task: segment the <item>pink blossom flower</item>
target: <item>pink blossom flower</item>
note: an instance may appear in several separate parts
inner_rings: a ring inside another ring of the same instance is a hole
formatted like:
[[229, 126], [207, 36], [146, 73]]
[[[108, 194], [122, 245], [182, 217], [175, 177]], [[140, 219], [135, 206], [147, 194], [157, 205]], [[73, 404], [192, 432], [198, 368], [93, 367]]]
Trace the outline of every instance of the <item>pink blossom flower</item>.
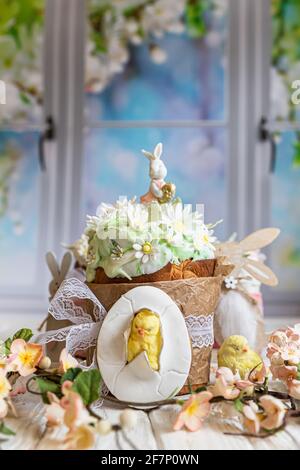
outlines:
[[200, 429], [204, 420], [209, 414], [211, 406], [210, 401], [214, 395], [208, 391], [204, 391], [197, 394], [192, 394], [190, 398], [186, 401], [181, 410], [179, 414], [173, 427], [174, 431], [179, 430], [185, 427], [191, 431], [196, 431]]
[[95, 443], [95, 431], [93, 427], [86, 424], [80, 425], [80, 426], [70, 429], [65, 438], [64, 443], [64, 448], [68, 450], [84, 450], [89, 449], [93, 447]]
[[61, 403], [62, 407], [65, 409], [64, 418], [64, 423], [71, 431], [78, 427], [84, 424], [91, 424], [96, 422], [96, 418], [92, 417], [87, 410], [84, 405], [80, 395], [75, 392], [69, 391], [67, 398], [62, 398]]
[[248, 404], [244, 406], [242, 412], [244, 416], [244, 425], [248, 431], [254, 434], [258, 434], [261, 428], [268, 431], [275, 430], [279, 428], [283, 425], [285, 416], [287, 411], [285, 406], [282, 401], [270, 395], [265, 395], [260, 398], [259, 402], [260, 408], [256, 403], [252, 401], [248, 402]]
[[257, 384], [263, 384], [269, 372], [267, 367], [266, 367], [264, 363], [263, 366], [260, 368], [256, 367], [255, 369], [251, 371], [248, 378], [252, 383]]
[[22, 383], [18, 383], [18, 381], [13, 387], [12, 391], [10, 393], [10, 397], [15, 397], [21, 394], [25, 394], [27, 390], [26, 388], [26, 384], [21, 382]]
[[63, 397], [59, 400], [57, 396], [52, 393], [47, 394], [50, 403], [47, 407], [46, 414], [47, 421], [49, 425], [59, 425], [63, 423], [71, 430], [73, 430], [83, 424], [91, 424], [96, 422], [96, 419], [90, 415], [88, 411], [85, 407], [81, 397], [79, 394], [72, 390], [73, 383], [70, 381], [65, 381], [62, 385], [62, 389]]
[[2, 419], [6, 417], [8, 410], [8, 406], [7, 401], [2, 398], [0, 398], [0, 419]]
[[244, 416], [244, 425], [247, 430], [251, 433], [254, 434], [258, 434], [260, 430], [260, 417], [259, 408], [257, 404], [253, 401], [249, 401], [247, 405], [244, 405], [242, 412]]
[[250, 394], [253, 390], [253, 385], [250, 381], [246, 380], [241, 380], [238, 374], [234, 375], [230, 369], [226, 367], [222, 367], [217, 370], [216, 375], [216, 380], [214, 385], [210, 389], [211, 393], [215, 396], [219, 396], [224, 398], [228, 400], [234, 400], [240, 395], [241, 391], [243, 391]]
[[0, 399], [2, 399], [7, 398], [9, 394], [11, 389], [11, 385], [6, 376], [5, 372], [2, 370], [0, 370]]
[[291, 327], [287, 328], [286, 333], [287, 336], [291, 341], [298, 342], [300, 341], [300, 324], [296, 324], [293, 328]]
[[297, 377], [297, 367], [295, 366], [288, 366], [284, 365], [278, 366], [271, 365], [270, 369], [272, 373], [272, 375], [274, 379], [278, 379], [284, 382], [286, 382], [289, 380]]
[[62, 389], [61, 389], [64, 396], [67, 397], [70, 391], [72, 390], [73, 382], [69, 380], [65, 380], [67, 381], [64, 381], [62, 385]]
[[287, 383], [288, 391], [289, 395], [298, 400], [300, 400], [300, 382], [299, 380], [291, 379], [287, 381]]
[[4, 369], [0, 369], [0, 419], [2, 419], [7, 415], [8, 409], [8, 404], [7, 399], [9, 395], [11, 389], [11, 385], [6, 377], [6, 374]]
[[49, 426], [53, 426], [62, 425], [65, 412], [60, 403], [60, 401], [56, 396], [56, 395], [50, 392], [48, 392], [47, 396], [50, 403], [49, 405], [46, 405], [46, 411], [45, 416], [47, 420], [47, 425]]
[[36, 367], [39, 362], [41, 358], [43, 353], [41, 345], [31, 343], [27, 343], [22, 339], [17, 339], [12, 342], [11, 347], [10, 363], [21, 376], [28, 376], [36, 371]]
[[67, 371], [68, 369], [77, 367], [78, 363], [78, 361], [74, 358], [67, 352], [66, 348], [64, 348], [61, 352], [59, 360], [60, 361], [59, 372], [63, 373]]
[[297, 365], [300, 361], [300, 351], [299, 344], [293, 341], [291, 341], [283, 351], [282, 349], [281, 355], [284, 361], [290, 365]]
[[270, 395], [264, 395], [259, 399], [260, 404], [264, 410], [265, 417], [261, 422], [261, 427], [266, 430], [270, 430], [277, 429], [282, 426], [287, 410], [285, 406], [282, 401]]
[[5, 357], [0, 357], [0, 371], [4, 370], [5, 372], [7, 365], [7, 358]]
[[280, 330], [276, 330], [270, 335], [269, 342], [274, 345], [278, 348], [280, 349], [284, 349], [287, 346], [288, 342], [288, 338], [285, 331]]

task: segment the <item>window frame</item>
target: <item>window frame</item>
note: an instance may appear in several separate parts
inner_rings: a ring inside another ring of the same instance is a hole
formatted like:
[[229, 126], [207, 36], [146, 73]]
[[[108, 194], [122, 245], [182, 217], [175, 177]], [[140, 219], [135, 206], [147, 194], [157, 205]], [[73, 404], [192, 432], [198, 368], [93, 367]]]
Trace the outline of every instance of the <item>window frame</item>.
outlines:
[[[79, 237], [81, 222], [85, 216], [83, 209], [83, 181], [82, 174], [84, 166], [83, 138], [85, 129], [103, 127], [101, 122], [86, 122], [84, 118], [84, 77], [87, 0], [46, 0], [44, 53], [45, 95], [44, 116], [52, 115], [57, 129], [55, 141], [47, 146], [47, 172], [41, 175], [41, 183], [43, 190], [41, 219], [43, 246], [41, 251], [39, 287], [31, 296], [0, 295], [0, 311], [44, 311], [48, 305], [46, 289], [48, 276], [44, 256], [45, 252], [52, 249], [60, 259], [63, 252], [62, 241], [68, 243]], [[240, 238], [269, 223], [270, 205], [270, 176], [269, 172], [270, 152], [269, 144], [258, 140], [258, 129], [261, 117], [269, 115], [269, 106], [271, 31], [270, 0], [228, 0], [229, 16], [228, 33], [228, 67], [226, 101], [227, 113], [223, 121], [197, 121], [163, 122], [164, 126], [196, 126], [200, 128], [208, 126], [227, 128], [228, 134], [227, 184], [229, 189], [227, 203], [228, 209], [227, 232], [237, 231]], [[291, 298], [273, 290], [265, 293], [267, 312], [272, 315], [282, 314], [277, 305], [284, 307], [287, 314], [299, 314], [299, 298]], [[141, 127], [162, 124], [156, 121], [132, 121], [130, 127]], [[123, 127], [121, 122], [106, 122], [105, 126]], [[37, 130], [44, 127], [42, 122]]]

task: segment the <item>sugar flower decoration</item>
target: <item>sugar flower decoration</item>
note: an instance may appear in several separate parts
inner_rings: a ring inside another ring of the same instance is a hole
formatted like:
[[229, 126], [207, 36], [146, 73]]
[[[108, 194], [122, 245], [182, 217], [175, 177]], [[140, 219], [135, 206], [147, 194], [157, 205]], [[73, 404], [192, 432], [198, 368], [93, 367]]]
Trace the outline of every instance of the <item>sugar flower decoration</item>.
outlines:
[[147, 263], [150, 261], [154, 261], [157, 259], [158, 251], [157, 247], [155, 245], [152, 241], [152, 237], [150, 236], [146, 239], [137, 241], [137, 242], [133, 244], [133, 248], [135, 251], [135, 258], [141, 260], [142, 264]]
[[236, 289], [238, 283], [237, 279], [231, 276], [227, 277], [226, 277], [224, 281], [225, 283], [225, 287], [228, 289]]
[[211, 406], [210, 401], [214, 395], [208, 391], [204, 391], [197, 394], [192, 394], [190, 398], [186, 401], [181, 410], [173, 427], [175, 431], [185, 428], [191, 431], [196, 431], [200, 429], [205, 419], [209, 414]]
[[84, 234], [88, 241], [87, 257], [87, 269], [86, 273], [88, 282], [93, 282], [97, 268], [102, 268], [108, 277], [122, 277], [130, 279], [141, 274], [149, 274], [157, 271], [165, 266], [170, 262], [177, 263], [190, 259], [197, 260], [214, 258], [215, 254], [214, 244], [216, 240], [211, 229], [203, 223], [202, 214], [196, 211], [192, 211], [191, 205], [184, 206], [179, 200], [161, 205], [156, 201], [146, 204], [140, 204], [133, 200], [121, 199], [115, 205], [100, 204], [96, 216], [88, 216], [86, 229]]
[[12, 342], [10, 349], [11, 353], [10, 359], [10, 366], [14, 368], [21, 376], [27, 376], [35, 372], [38, 364], [42, 357], [43, 351], [41, 345], [30, 343], [26, 343], [26, 341], [22, 339], [17, 339]]

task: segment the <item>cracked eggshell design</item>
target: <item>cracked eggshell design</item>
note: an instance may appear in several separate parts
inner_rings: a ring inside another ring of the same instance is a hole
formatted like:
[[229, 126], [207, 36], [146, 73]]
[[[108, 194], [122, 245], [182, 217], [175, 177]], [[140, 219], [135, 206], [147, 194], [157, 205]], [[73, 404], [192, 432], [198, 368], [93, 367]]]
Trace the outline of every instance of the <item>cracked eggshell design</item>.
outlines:
[[[122, 296], [112, 307], [105, 318], [98, 337], [97, 350], [97, 357], [98, 365], [104, 381], [110, 392], [120, 400], [144, 403], [163, 400], [178, 392], [184, 384], [188, 376], [191, 364], [191, 346], [189, 336], [183, 315], [173, 300], [160, 289], [150, 286], [141, 286], [132, 289]], [[146, 353], [142, 352], [127, 364], [127, 348], [128, 330], [131, 326], [132, 318], [142, 309], [149, 309], [158, 315], [160, 319], [163, 344], [159, 360], [160, 367], [159, 371], [155, 371], [150, 367]]]

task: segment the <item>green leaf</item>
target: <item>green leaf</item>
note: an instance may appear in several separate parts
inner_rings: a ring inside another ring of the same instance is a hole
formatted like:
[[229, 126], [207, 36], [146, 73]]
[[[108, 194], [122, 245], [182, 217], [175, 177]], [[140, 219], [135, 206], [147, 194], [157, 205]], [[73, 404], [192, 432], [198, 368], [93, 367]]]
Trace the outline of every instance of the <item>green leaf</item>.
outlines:
[[20, 92], [20, 98], [22, 102], [26, 105], [30, 105], [31, 104], [31, 100], [30, 99], [26, 93]]
[[78, 368], [71, 368], [67, 370], [61, 378], [61, 379], [60, 383], [62, 384], [66, 381], [68, 380], [73, 382], [78, 375], [82, 372], [82, 369]]
[[53, 392], [51, 393], [60, 394], [61, 392], [61, 388], [60, 384], [56, 383], [51, 380], [44, 378], [37, 377], [36, 380], [37, 383], [40, 391], [42, 393]]
[[10, 352], [10, 348], [12, 343], [12, 339], [10, 338], [8, 338], [4, 343], [5, 350], [5, 354], [8, 355]]
[[300, 166], [300, 148], [298, 149], [299, 148], [295, 149], [295, 153], [293, 159], [293, 167], [295, 168], [299, 168]]
[[99, 370], [95, 369], [90, 370], [81, 372], [77, 377], [76, 376], [72, 389], [80, 395], [85, 405], [89, 405], [99, 398], [100, 394], [100, 386], [101, 376]]
[[18, 339], [22, 339], [26, 341], [27, 342], [30, 340], [33, 335], [33, 333], [31, 329], [27, 328], [25, 328], [18, 330], [15, 334], [14, 333], [13, 340]]
[[61, 385], [48, 379], [38, 377], [36, 380], [37, 383], [40, 391], [42, 395], [43, 402], [46, 404], [49, 404], [49, 402], [47, 394], [49, 392], [51, 392], [58, 396], [60, 399], [62, 395], [61, 390]]
[[199, 388], [195, 389], [194, 393], [199, 393], [207, 390], [207, 387], [203, 386], [200, 386], [202, 387], [197, 387]]
[[8, 436], [14, 436], [15, 434], [15, 432], [6, 426], [4, 422], [2, 422], [4, 421], [0, 422], [0, 434], [2, 434]]
[[205, 17], [205, 8], [203, 5], [203, 0], [189, 0], [186, 6], [186, 18], [187, 30], [189, 35], [194, 38], [199, 38], [203, 37], [206, 32], [207, 28]]
[[242, 401], [239, 398], [234, 401], [234, 406], [237, 411], [241, 413], [243, 411], [243, 407], [244, 405]]

